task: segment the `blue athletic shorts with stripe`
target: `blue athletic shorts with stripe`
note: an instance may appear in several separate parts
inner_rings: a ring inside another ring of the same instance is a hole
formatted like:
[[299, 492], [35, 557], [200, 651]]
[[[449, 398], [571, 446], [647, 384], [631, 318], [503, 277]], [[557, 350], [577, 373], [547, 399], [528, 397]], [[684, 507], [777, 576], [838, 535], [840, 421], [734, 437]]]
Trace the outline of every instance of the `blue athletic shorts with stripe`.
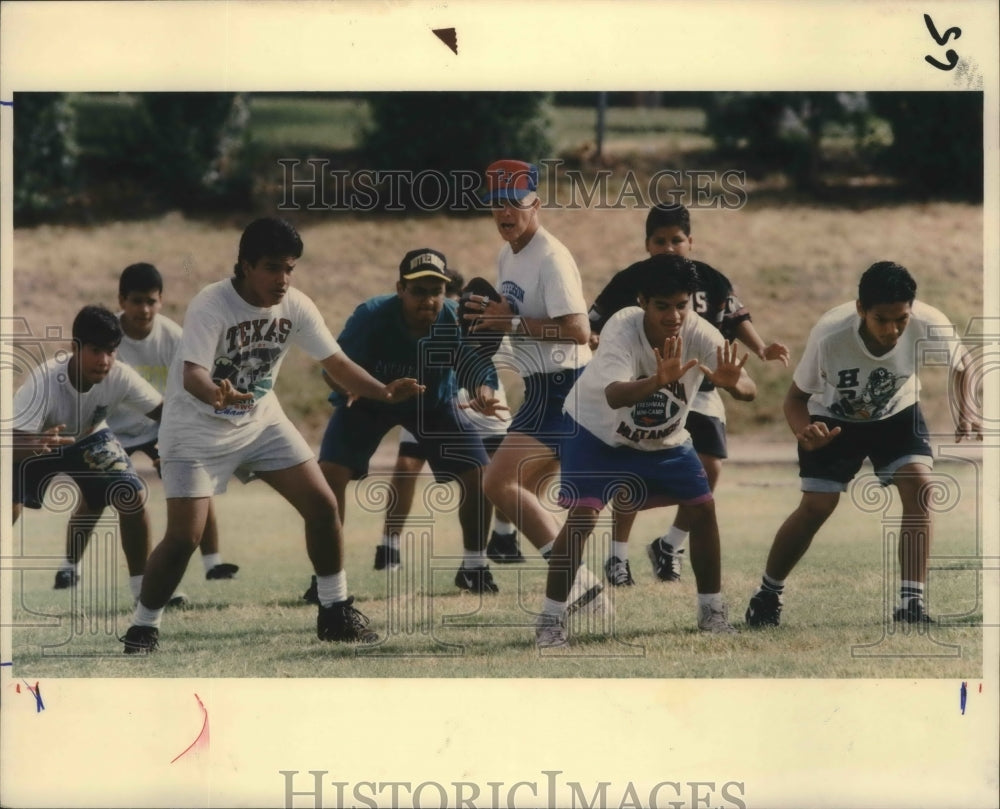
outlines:
[[675, 504], [696, 505], [713, 499], [705, 471], [690, 440], [679, 446], [653, 451], [643, 451], [623, 446], [611, 447], [574, 422], [576, 436], [562, 443], [561, 474], [558, 502], [561, 507], [584, 506], [600, 510], [611, 500], [622, 510], [630, 511]]
[[553, 373], [532, 374], [524, 378], [524, 399], [514, 416], [508, 429], [508, 433], [518, 432], [532, 437], [554, 450], [558, 451], [564, 440], [575, 432], [576, 424], [562, 412], [566, 398], [583, 369], [564, 370]]

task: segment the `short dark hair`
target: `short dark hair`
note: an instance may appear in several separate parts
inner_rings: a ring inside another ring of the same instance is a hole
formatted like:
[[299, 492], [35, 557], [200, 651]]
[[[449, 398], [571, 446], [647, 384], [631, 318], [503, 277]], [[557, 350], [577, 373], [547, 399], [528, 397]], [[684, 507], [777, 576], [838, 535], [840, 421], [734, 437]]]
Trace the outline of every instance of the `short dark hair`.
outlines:
[[275, 217], [264, 217], [251, 222], [244, 230], [240, 240], [237, 261], [234, 267], [234, 272], [237, 278], [242, 278], [241, 262], [245, 260], [252, 265], [265, 256], [288, 256], [298, 259], [303, 253], [303, 242], [294, 226], [285, 220]]
[[863, 310], [869, 310], [873, 305], [902, 302], [912, 303], [916, 296], [917, 284], [906, 268], [894, 262], [888, 261], [881, 261], [873, 264], [862, 274], [858, 288], [858, 299]]
[[465, 285], [465, 280], [461, 273], [453, 268], [447, 267], [444, 272], [451, 278], [446, 285], [445, 292], [446, 296], [450, 297], [455, 296], [460, 296]]
[[77, 314], [72, 325], [72, 335], [74, 343], [79, 346], [86, 344], [92, 345], [111, 350], [116, 349], [122, 340], [123, 332], [119, 319], [108, 309], [100, 305], [89, 305], [83, 307]]
[[700, 281], [696, 265], [690, 260], [677, 254], [667, 253], [652, 256], [640, 262], [636, 280], [636, 293], [648, 299], [655, 296], [669, 297], [680, 292], [692, 294], [698, 290]]
[[651, 207], [646, 219], [646, 238], [649, 239], [656, 230], [662, 227], [680, 227], [685, 234], [691, 236], [690, 211], [682, 204], [672, 203], [674, 204], [659, 203]]
[[122, 271], [119, 281], [119, 296], [124, 297], [133, 292], [144, 292], [153, 290], [162, 293], [163, 289], [163, 279], [156, 267], [149, 263], [141, 262], [129, 265]]

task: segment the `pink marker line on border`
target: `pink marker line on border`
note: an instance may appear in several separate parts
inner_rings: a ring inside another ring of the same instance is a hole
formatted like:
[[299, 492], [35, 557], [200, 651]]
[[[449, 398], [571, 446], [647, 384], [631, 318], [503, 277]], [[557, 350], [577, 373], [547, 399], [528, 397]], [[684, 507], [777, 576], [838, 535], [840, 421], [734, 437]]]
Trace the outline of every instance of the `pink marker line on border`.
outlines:
[[171, 764], [175, 762], [196, 747], [203, 743], [206, 747], [209, 742], [209, 733], [208, 712], [197, 693], [194, 695], [203, 713], [203, 725], [196, 739], [183, 751], [170, 761]]

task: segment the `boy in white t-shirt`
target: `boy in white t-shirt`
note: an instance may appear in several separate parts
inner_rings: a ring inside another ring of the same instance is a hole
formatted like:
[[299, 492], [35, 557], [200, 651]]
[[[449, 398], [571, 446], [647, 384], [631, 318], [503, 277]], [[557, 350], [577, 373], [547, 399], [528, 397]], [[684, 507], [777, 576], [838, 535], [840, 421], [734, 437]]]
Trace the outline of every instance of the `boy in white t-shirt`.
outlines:
[[582, 558], [584, 544], [597, 523], [599, 513], [612, 498], [638, 509], [677, 503], [691, 523], [691, 563], [698, 589], [698, 629], [716, 634], [734, 633], [722, 601], [720, 544], [713, 497], [706, 474], [684, 425], [692, 401], [704, 378], [741, 400], [753, 400], [757, 388], [743, 368], [748, 355], [738, 361], [736, 347], [693, 311], [692, 297], [700, 282], [694, 263], [680, 256], [666, 254], [646, 259], [637, 275], [638, 307], [629, 307], [615, 314], [604, 328], [596, 356], [580, 376], [566, 401], [566, 412], [576, 430], [563, 442], [559, 503], [570, 510], [550, 555], [545, 601], [536, 624], [536, 644], [540, 647], [562, 646], [568, 642], [564, 620], [571, 583]]
[[982, 434], [973, 406], [965, 354], [955, 340], [955, 329], [942, 312], [915, 299], [917, 284], [905, 267], [889, 261], [873, 263], [860, 278], [857, 300], [836, 307], [823, 315], [812, 330], [785, 399], [783, 412], [797, 441], [802, 495], [800, 503], [779, 529], [771, 545], [760, 587], [751, 598], [744, 618], [750, 627], [779, 627], [784, 581], [807, 550], [867, 456], [883, 486], [896, 485], [902, 505], [898, 550], [902, 578], [899, 603], [892, 616], [895, 622], [926, 624], [934, 621], [925, 611], [923, 599], [932, 526], [925, 496], [932, 483], [933, 456], [920, 406], [918, 370], [925, 357], [946, 354], [950, 357], [959, 415], [955, 441]]
[[[570, 251], [539, 223], [538, 166], [515, 160], [497, 160], [486, 169], [487, 191], [483, 200], [490, 204], [494, 223], [504, 243], [497, 258], [499, 296], [469, 295], [465, 305], [465, 319], [472, 323], [471, 333], [488, 332], [508, 334], [514, 364], [525, 383], [524, 397], [485, 473], [484, 490], [495, 507], [514, 521], [520, 532], [547, 558], [560, 528], [559, 519], [543, 500], [546, 487], [559, 468], [559, 446], [568, 430], [562, 410], [566, 396], [591, 356], [589, 321], [579, 271]], [[602, 582], [584, 565], [580, 566], [570, 602], [571, 613], [583, 608], [595, 614], [612, 612], [612, 606], [604, 595]], [[491, 559], [504, 554], [514, 561], [521, 555], [516, 544], [507, 548], [486, 548]]]
[[[161, 313], [163, 286], [162, 276], [154, 265], [141, 262], [126, 267], [120, 275], [118, 297], [123, 338], [118, 350], [118, 358], [134, 368], [161, 393], [165, 391], [168, 370], [181, 342], [182, 332], [181, 326]], [[159, 455], [157, 447], [159, 424], [139, 414], [117, 411], [109, 416], [109, 425], [130, 456], [138, 450], [147, 455], [159, 472]], [[210, 502], [205, 532], [199, 545], [206, 578], [210, 580], [232, 579], [240, 568], [235, 564], [223, 562], [219, 548], [219, 536], [214, 507]]]
[[23, 507], [40, 509], [47, 489], [58, 473], [68, 475], [77, 485], [82, 497], [67, 526], [66, 559], [55, 578], [55, 589], [74, 587], [80, 579], [79, 567], [86, 541], [106, 507], [114, 505], [119, 517], [122, 549], [126, 558], [132, 595], [137, 598], [150, 546], [150, 521], [145, 507], [146, 487], [117, 438], [108, 427], [107, 418], [118, 409], [129, 409], [157, 421], [161, 415], [162, 395], [128, 365], [114, 361], [122, 335], [121, 325], [113, 313], [101, 306], [85, 306], [77, 313], [72, 326], [73, 347], [68, 357], [57, 356], [31, 374], [14, 396], [14, 422], [13, 515], [15, 523]]
[[291, 275], [304, 247], [298, 233], [286, 220], [265, 217], [248, 224], [241, 237], [233, 278], [205, 286], [187, 307], [181, 347], [170, 368], [159, 440], [163, 483], [167, 501], [166, 535], [151, 553], [132, 624], [123, 639], [125, 654], [153, 652], [157, 647], [163, 607], [184, 573], [189, 559], [202, 536], [212, 495], [222, 493], [235, 471], [252, 472], [281, 494], [304, 518], [307, 551], [317, 577], [318, 610], [317, 633], [319, 640], [372, 643], [379, 639], [348, 595], [343, 560], [343, 538], [336, 498], [325, 481], [311, 448], [285, 415], [272, 389], [287, 349], [297, 343], [351, 396], [401, 402], [422, 390], [414, 379], [397, 379], [383, 385], [344, 355], [312, 300], [290, 285]]

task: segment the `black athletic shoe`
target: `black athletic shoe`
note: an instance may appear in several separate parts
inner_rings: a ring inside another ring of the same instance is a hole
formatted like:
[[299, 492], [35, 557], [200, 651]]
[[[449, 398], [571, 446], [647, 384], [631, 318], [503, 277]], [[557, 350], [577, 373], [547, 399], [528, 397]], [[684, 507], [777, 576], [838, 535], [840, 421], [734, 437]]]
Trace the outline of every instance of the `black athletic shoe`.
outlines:
[[317, 586], [317, 579], [316, 575], [312, 575], [310, 585], [302, 596], [303, 600], [310, 604], [319, 605], [319, 602]]
[[762, 590], [752, 596], [745, 614], [745, 619], [748, 626], [752, 628], [771, 627], [778, 627], [780, 623], [780, 616], [783, 604], [781, 596], [773, 591]]
[[493, 531], [487, 544], [486, 551], [487, 557], [492, 561], [499, 564], [524, 563], [526, 561], [520, 550], [516, 531], [508, 534], [501, 534]]
[[176, 592], [168, 599], [165, 606], [170, 608], [181, 609], [185, 609], [191, 606], [191, 603], [189, 599], [184, 593], [174, 591]]
[[613, 586], [633, 586], [635, 583], [630, 570], [629, 560], [622, 560], [614, 555], [606, 560], [604, 568], [606, 579]]
[[71, 569], [58, 570], [55, 576], [54, 589], [65, 589], [75, 587], [79, 580], [79, 576]]
[[206, 571], [206, 580], [216, 580], [233, 579], [238, 571], [240, 566], [230, 563], [221, 563]]
[[916, 599], [910, 599], [905, 607], [899, 607], [895, 609], [893, 616], [894, 622], [904, 622], [910, 624], [925, 624], [936, 623], [934, 619], [927, 615], [924, 609], [922, 602]]
[[375, 571], [380, 571], [387, 568], [391, 570], [399, 568], [401, 564], [400, 552], [399, 549], [380, 544], [376, 548], [374, 566]]
[[154, 627], [131, 625], [127, 631], [124, 637], [119, 639], [124, 645], [124, 654], [150, 654], [158, 648], [158, 629]]
[[654, 573], [660, 581], [672, 582], [680, 580], [681, 565], [684, 548], [675, 551], [671, 545], [664, 543], [658, 537], [646, 549], [653, 566]]
[[353, 606], [354, 597], [350, 597], [344, 601], [335, 603], [327, 607], [319, 607], [317, 622], [317, 635], [320, 640], [372, 644], [379, 640], [379, 636], [375, 631], [368, 629], [369, 619]]
[[471, 569], [461, 568], [456, 572], [455, 585], [461, 589], [474, 593], [496, 593], [500, 588], [495, 584], [489, 566]]

